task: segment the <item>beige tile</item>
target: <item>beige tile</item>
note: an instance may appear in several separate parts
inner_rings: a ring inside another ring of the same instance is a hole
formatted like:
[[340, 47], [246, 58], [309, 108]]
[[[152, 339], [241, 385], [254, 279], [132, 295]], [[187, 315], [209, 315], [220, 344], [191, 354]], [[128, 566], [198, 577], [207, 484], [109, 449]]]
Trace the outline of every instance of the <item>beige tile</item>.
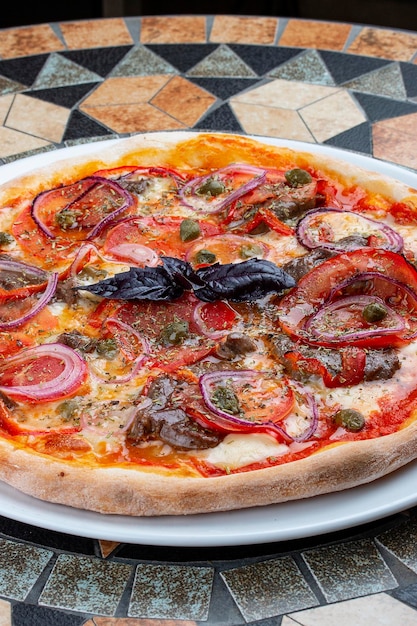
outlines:
[[206, 17], [202, 16], [194, 16], [146, 17], [141, 18], [141, 25], [140, 42], [145, 44], [150, 43], [205, 43], [207, 38], [206, 33]]
[[417, 155], [415, 147], [415, 130], [417, 122], [417, 114], [414, 114], [380, 122], [374, 124], [372, 129], [373, 147], [373, 153], [375, 157], [395, 163], [399, 165], [412, 168], [417, 170]]
[[167, 84], [151, 101], [152, 104], [188, 126], [193, 126], [202, 116], [216, 101], [215, 97], [196, 85], [181, 77], [177, 76], [170, 80]]
[[400, 61], [411, 61], [417, 50], [417, 35], [409, 34], [405, 32], [374, 28], [370, 27], [364, 27], [348, 49], [349, 52], [368, 56], [378, 57]]
[[18, 154], [33, 150], [36, 150], [52, 144], [39, 138], [31, 136], [27, 134], [6, 128], [4, 126], [0, 128], [0, 158], [6, 158]]
[[14, 94], [10, 94], [0, 97], [0, 124], [4, 124], [7, 115], [12, 105], [14, 98]]
[[214, 19], [209, 41], [223, 43], [233, 43], [260, 44], [266, 45], [274, 43], [278, 26], [278, 19], [273, 17], [242, 17], [238, 16], [216, 15]]
[[328, 23], [324, 22], [295, 19], [290, 19], [279, 41], [279, 46], [286, 46], [321, 49], [336, 50], [343, 50], [351, 31], [351, 25], [333, 22], [330, 29]]
[[70, 113], [70, 110], [52, 103], [31, 98], [22, 94], [17, 94], [7, 117], [6, 124], [8, 128], [28, 133], [49, 141], [58, 142], [62, 140]]
[[62, 42], [49, 25], [45, 24], [31, 26], [2, 30], [0, 40], [0, 57], [4, 59], [9, 59], [23, 56], [47, 53], [66, 49]]
[[114, 46], [132, 44], [133, 40], [123, 18], [113, 18], [111, 19], [93, 20], [89, 21], [65, 22], [60, 23], [60, 27], [66, 43], [69, 49], [77, 49]]
[[384, 593], [381, 593], [351, 600], [294, 613], [290, 616], [301, 626], [368, 626], [372, 624], [380, 626], [417, 626], [417, 611]]
[[335, 94], [322, 99], [301, 109], [299, 112], [302, 118], [313, 135], [318, 142], [322, 142], [354, 127], [366, 121], [366, 117], [359, 109], [349, 94], [343, 91], [340, 91]]
[[148, 102], [170, 79], [170, 75], [154, 75], [152, 76], [122, 77], [110, 78], [104, 81], [82, 104], [81, 108], [104, 105], [141, 103]]
[[108, 556], [114, 552], [114, 551], [120, 544], [121, 543], [112, 541], [104, 540], [99, 540], [99, 545], [101, 554], [103, 558], [107, 558]]
[[238, 102], [232, 102], [231, 107], [243, 129], [249, 134], [262, 135], [309, 142], [315, 141], [308, 130], [297, 112], [277, 107], [275, 108], [261, 105], [249, 104]]
[[184, 125], [177, 120], [159, 110], [148, 103], [139, 103], [137, 104], [122, 104], [118, 105], [89, 107], [85, 106], [80, 107], [80, 109], [101, 123], [107, 126], [116, 133], [128, 133], [152, 131], [163, 130], [172, 130], [183, 129]]
[[12, 626], [11, 607], [10, 602], [4, 600], [0, 600], [0, 626]]
[[295, 82], [278, 79], [233, 98], [234, 102], [257, 104], [295, 110], [328, 96], [337, 92], [338, 88], [319, 85], [307, 85], [301, 82]]

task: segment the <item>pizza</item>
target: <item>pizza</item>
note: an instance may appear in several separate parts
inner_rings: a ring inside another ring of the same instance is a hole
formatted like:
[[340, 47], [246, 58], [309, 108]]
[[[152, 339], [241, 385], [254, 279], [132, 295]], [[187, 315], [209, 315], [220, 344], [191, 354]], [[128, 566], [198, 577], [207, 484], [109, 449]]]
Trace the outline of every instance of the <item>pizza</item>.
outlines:
[[106, 514], [137, 516], [186, 515], [269, 505], [348, 489], [383, 477], [417, 458], [417, 191], [404, 183], [333, 157], [332, 152], [277, 145], [261, 139], [225, 133], [165, 132], [140, 135], [109, 142], [74, 156], [57, 152], [55, 161], [7, 178], [0, 188], [0, 480], [37, 499]]

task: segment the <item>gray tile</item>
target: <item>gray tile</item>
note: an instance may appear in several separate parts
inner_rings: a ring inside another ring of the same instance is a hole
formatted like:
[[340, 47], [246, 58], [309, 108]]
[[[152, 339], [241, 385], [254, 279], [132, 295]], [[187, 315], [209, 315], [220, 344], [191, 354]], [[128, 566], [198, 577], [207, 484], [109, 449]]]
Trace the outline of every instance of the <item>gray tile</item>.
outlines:
[[177, 74], [178, 72], [166, 61], [157, 55], [152, 51], [142, 46], [139, 46], [132, 49], [113, 70], [110, 75], [111, 77], [130, 76], [142, 76], [158, 74]]
[[34, 90], [38, 89], [49, 88], [73, 85], [92, 82], [100, 82], [103, 80], [97, 74], [57, 54], [51, 54], [37, 78], [32, 88]]
[[376, 541], [390, 552], [404, 564], [414, 572], [417, 573], [417, 520], [412, 520], [398, 527], [391, 529], [376, 537]]
[[141, 564], [137, 567], [128, 614], [131, 617], [161, 619], [207, 620], [213, 581], [214, 569], [205, 567], [165, 565]]
[[357, 91], [382, 96], [386, 96], [395, 99], [402, 100], [406, 100], [407, 96], [400, 68], [398, 64], [394, 63], [358, 78], [343, 84], [344, 87]]
[[21, 601], [25, 599], [28, 594], [49, 561], [53, 555], [53, 552], [23, 544], [0, 539], [0, 595]]
[[319, 602], [291, 557], [283, 557], [221, 572], [221, 576], [225, 582], [245, 620], [252, 621], [264, 619], [290, 612], [317, 606]]
[[210, 54], [202, 61], [193, 67], [186, 75], [191, 76], [230, 77], [255, 77], [257, 76], [248, 65], [241, 60], [227, 45], [222, 45]]
[[99, 559], [69, 555], [60, 555], [39, 599], [39, 605], [68, 609], [76, 611], [95, 613], [101, 615], [112, 616], [115, 612], [133, 568], [129, 565], [105, 561]]
[[269, 72], [269, 76], [282, 79], [296, 81], [304, 81], [310, 83], [335, 86], [334, 81], [325, 64], [316, 50], [309, 50], [289, 61], [273, 71]]
[[302, 553], [304, 559], [328, 602], [333, 602], [379, 592], [397, 587], [398, 584], [372, 540], [365, 539], [358, 541], [354, 541], [312, 550]]

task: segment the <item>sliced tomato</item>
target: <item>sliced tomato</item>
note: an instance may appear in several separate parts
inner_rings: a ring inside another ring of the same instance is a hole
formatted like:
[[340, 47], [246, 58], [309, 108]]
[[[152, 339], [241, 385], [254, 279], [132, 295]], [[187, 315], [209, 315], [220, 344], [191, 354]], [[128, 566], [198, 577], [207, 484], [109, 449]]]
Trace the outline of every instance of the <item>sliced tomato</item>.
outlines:
[[204, 257], [204, 252], [211, 252], [215, 257], [212, 262], [217, 262], [223, 264], [238, 262], [251, 258], [267, 258], [270, 250], [269, 246], [253, 237], [239, 235], [228, 233], [224, 233], [199, 240], [190, 247], [187, 252], [187, 260], [195, 267], [206, 264], [203, 260], [199, 262], [200, 256]]
[[[139, 244], [144, 245], [156, 251], [160, 255], [169, 256], [173, 256], [184, 259], [187, 251], [196, 240], [185, 242], [181, 240], [180, 233], [180, 227], [184, 218], [180, 217], [161, 217], [136, 217], [130, 218], [121, 222], [112, 228], [108, 233], [104, 242], [103, 249], [104, 253], [108, 253], [112, 254], [112, 250], [117, 248], [122, 244]], [[220, 233], [219, 227], [208, 222], [199, 222], [201, 237], [201, 241], [205, 238]]]
[[18, 406], [13, 409], [8, 409], [4, 401], [0, 399], [0, 428], [4, 430], [12, 436], [27, 435], [32, 435], [39, 436], [55, 434], [67, 435], [75, 433], [81, 430], [80, 426], [69, 426], [59, 415], [45, 419], [44, 415], [39, 417], [33, 416], [23, 416]]
[[29, 346], [34, 345], [34, 339], [26, 333], [18, 331], [12, 332], [0, 332], [0, 362], [10, 356], [17, 353], [24, 348]]
[[326, 387], [330, 388], [356, 385], [360, 383], [363, 379], [366, 362], [366, 350], [352, 346], [348, 346], [340, 350], [342, 363], [341, 371], [337, 374], [332, 374], [320, 359], [312, 357], [306, 357], [296, 350], [285, 353], [285, 359], [290, 362], [292, 371], [321, 376]]

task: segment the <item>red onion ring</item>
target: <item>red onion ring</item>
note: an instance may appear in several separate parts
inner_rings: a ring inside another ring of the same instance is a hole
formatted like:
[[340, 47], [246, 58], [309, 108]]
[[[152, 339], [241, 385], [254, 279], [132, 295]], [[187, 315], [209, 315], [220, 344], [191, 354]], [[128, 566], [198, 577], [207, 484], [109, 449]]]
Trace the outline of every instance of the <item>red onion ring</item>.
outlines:
[[32, 308], [23, 315], [15, 319], [7, 321], [0, 321], [0, 330], [8, 330], [22, 325], [26, 323], [45, 307], [52, 298], [56, 290], [58, 282], [58, 273], [54, 273], [49, 276], [45, 290], [38, 300], [35, 303]]
[[84, 381], [87, 375], [87, 367], [85, 362], [77, 352], [64, 344], [54, 343], [47, 343], [26, 349], [14, 356], [8, 358], [0, 369], [0, 380], [2, 372], [7, 372], [8, 367], [25, 366], [29, 362], [45, 356], [57, 359], [64, 367], [60, 374], [53, 379], [38, 384], [28, 385], [0, 385], [0, 391], [13, 398], [34, 401], [51, 401], [66, 397], [76, 391]]
[[346, 250], [343, 246], [339, 246], [337, 241], [332, 242], [324, 241], [315, 241], [309, 232], [309, 228], [312, 221], [317, 215], [329, 213], [348, 214], [353, 215], [357, 220], [367, 222], [374, 228], [384, 235], [388, 245], [383, 246], [379, 246], [394, 252], [399, 252], [403, 249], [404, 243], [402, 236], [391, 227], [376, 220], [353, 211], [346, 210], [335, 208], [319, 208], [307, 212], [299, 221], [296, 228], [296, 237], [300, 244], [309, 249], [313, 249], [319, 247], [342, 252]]
[[[194, 178], [183, 186], [179, 193], [182, 204], [190, 208], [207, 213], [214, 214], [221, 212], [227, 206], [249, 192], [256, 188], [265, 181], [266, 175], [266, 170], [254, 166], [246, 165], [229, 165], [205, 176]], [[225, 178], [228, 174], [233, 172], [254, 175], [253, 178], [233, 191], [225, 198], [223, 197], [215, 199], [210, 202], [198, 195], [197, 190], [207, 181], [217, 176], [221, 179]]]
[[[202, 317], [201, 313], [202, 309], [209, 304], [200, 300], [196, 305], [193, 311], [192, 315], [192, 319], [200, 334], [205, 336], [211, 339], [219, 339], [225, 336], [230, 332], [230, 327], [223, 330], [214, 331], [210, 331], [207, 327]], [[240, 317], [234, 309], [225, 301], [221, 303], [232, 311], [236, 317]]]

